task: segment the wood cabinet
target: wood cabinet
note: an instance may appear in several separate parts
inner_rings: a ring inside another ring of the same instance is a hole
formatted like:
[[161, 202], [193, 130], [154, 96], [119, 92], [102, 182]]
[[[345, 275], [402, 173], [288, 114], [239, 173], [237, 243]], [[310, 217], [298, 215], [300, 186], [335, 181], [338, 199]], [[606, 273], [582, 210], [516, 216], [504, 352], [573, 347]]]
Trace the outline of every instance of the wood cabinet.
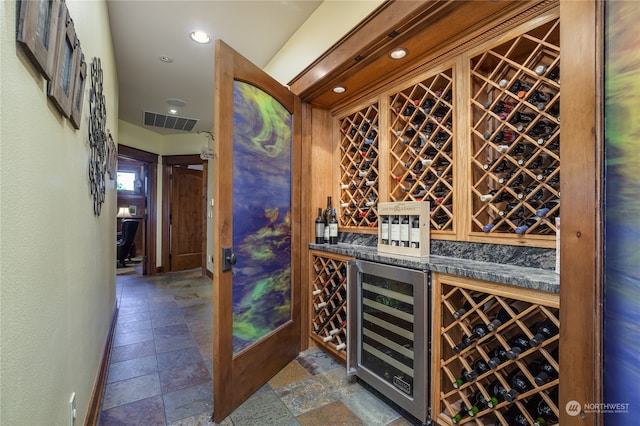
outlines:
[[[432, 390], [432, 417], [438, 424], [445, 425], [470, 423], [480, 425], [501, 424], [518, 425], [516, 418], [525, 419], [523, 424], [532, 424], [542, 417], [547, 424], [556, 424], [559, 418], [558, 389], [560, 368], [558, 360], [559, 338], [559, 295], [523, 288], [433, 273], [432, 278], [433, 287]], [[542, 414], [536, 415], [537, 406]]]
[[339, 134], [334, 160], [339, 169], [338, 198], [340, 203], [339, 222], [344, 231], [369, 232], [378, 225], [377, 202], [429, 200], [431, 207], [430, 225], [433, 238], [534, 245], [545, 247], [555, 247], [556, 218], [560, 210], [560, 74], [559, 18], [557, 7], [506, 32], [501, 37], [469, 48], [381, 93], [336, 117]]

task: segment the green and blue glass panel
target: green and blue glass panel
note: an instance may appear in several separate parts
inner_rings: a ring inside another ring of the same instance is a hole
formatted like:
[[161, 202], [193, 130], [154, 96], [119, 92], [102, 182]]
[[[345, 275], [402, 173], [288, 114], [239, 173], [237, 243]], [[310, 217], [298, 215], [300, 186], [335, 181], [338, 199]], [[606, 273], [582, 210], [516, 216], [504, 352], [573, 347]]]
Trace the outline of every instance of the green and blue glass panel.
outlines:
[[233, 184], [233, 249], [238, 261], [233, 269], [233, 349], [234, 355], [258, 341], [291, 319], [291, 215], [292, 115], [275, 99], [267, 93], [247, 83], [236, 81], [234, 85]]

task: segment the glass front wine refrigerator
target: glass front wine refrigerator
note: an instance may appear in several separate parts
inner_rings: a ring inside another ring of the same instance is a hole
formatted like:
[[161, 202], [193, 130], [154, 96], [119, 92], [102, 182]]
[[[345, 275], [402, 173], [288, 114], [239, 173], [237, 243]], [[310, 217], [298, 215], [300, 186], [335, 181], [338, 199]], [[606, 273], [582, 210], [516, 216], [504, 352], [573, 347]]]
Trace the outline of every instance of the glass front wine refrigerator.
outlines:
[[360, 260], [348, 261], [348, 316], [347, 374], [355, 376], [422, 423], [427, 424], [430, 416], [428, 405], [430, 320], [428, 315], [430, 292], [429, 273], [390, 265]]

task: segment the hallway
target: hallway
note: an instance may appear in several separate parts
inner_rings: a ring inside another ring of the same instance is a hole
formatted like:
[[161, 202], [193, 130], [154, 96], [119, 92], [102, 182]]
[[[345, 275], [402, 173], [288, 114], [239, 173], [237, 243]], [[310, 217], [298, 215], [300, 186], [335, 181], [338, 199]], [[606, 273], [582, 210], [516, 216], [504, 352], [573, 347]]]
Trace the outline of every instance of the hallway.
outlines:
[[[213, 398], [212, 391], [213, 358], [212, 347], [212, 287], [210, 279], [201, 275], [200, 269], [145, 277], [131, 271], [117, 275], [116, 295], [120, 309], [116, 327], [108, 375], [98, 424], [103, 426], [118, 425], [210, 425]], [[391, 408], [358, 384], [347, 380], [344, 367], [318, 349], [309, 349], [300, 355], [222, 422], [223, 425], [355, 425], [382, 425], [403, 426], [411, 424]]]

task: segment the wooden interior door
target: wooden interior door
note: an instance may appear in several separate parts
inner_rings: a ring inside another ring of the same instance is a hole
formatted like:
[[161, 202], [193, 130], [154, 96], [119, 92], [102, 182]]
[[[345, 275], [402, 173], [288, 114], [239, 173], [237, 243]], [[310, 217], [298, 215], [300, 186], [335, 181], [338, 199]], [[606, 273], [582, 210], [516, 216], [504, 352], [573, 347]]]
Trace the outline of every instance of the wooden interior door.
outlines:
[[298, 98], [219, 39], [216, 46], [214, 157], [214, 237], [213, 299], [214, 309], [214, 421], [219, 423], [248, 397], [297, 356], [300, 350], [300, 208], [299, 195], [300, 135], [299, 128], [301, 104]]
[[171, 207], [170, 220], [171, 224], [170, 241], [170, 271], [176, 271], [201, 267], [202, 261], [202, 229], [204, 218], [202, 192], [202, 185], [203, 179], [202, 170], [189, 169], [185, 166], [174, 166], [172, 171], [171, 184]]

